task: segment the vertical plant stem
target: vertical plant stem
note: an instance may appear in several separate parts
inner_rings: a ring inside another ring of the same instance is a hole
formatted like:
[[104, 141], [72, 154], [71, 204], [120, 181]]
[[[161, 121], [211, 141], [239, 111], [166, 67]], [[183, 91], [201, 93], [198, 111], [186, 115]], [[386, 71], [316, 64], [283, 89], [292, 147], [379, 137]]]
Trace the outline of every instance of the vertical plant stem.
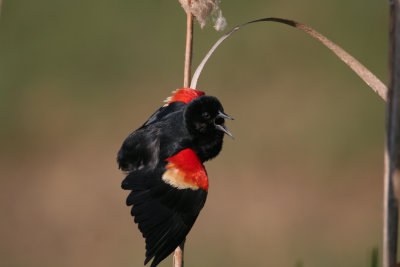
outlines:
[[184, 267], [184, 249], [185, 239], [175, 250], [173, 257], [173, 267]]
[[396, 265], [397, 261], [398, 226], [399, 212], [400, 186], [400, 12], [400, 0], [389, 0], [390, 8], [389, 41], [389, 87], [387, 100], [386, 121], [386, 134], [384, 188], [384, 233], [383, 256], [383, 267], [392, 267]]
[[[187, 19], [186, 42], [185, 56], [184, 75], [184, 83], [183, 88], [190, 88], [191, 76], [192, 53], [193, 41], [193, 16], [191, 12], [190, 13], [191, 0], [188, 0], [188, 6], [189, 6], [187, 14]], [[173, 257], [173, 267], [184, 267], [184, 248], [185, 240], [175, 249]]]
[[376, 248], [374, 248], [371, 253], [371, 262], [370, 267], [378, 267], [378, 249]]
[[[193, 36], [193, 16], [189, 9], [187, 13], [187, 21], [186, 42], [185, 56], [184, 75], [184, 88], [188, 88], [190, 86], [191, 78], [191, 72], [192, 56]], [[189, 8], [191, 4], [191, 0], [188, 0], [188, 2]]]

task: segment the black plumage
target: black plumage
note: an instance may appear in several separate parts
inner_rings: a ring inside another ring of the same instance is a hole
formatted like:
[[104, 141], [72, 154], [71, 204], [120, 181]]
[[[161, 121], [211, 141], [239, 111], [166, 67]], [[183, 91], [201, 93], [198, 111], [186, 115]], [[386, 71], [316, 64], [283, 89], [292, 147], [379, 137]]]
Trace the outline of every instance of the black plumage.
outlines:
[[163, 182], [161, 178], [163, 172], [165, 172], [165, 167], [160, 166], [154, 170], [140, 170], [131, 172], [125, 179], [122, 184], [122, 188], [126, 190], [132, 190], [127, 199], [127, 205], [132, 205], [131, 214], [135, 217], [134, 221], [138, 224], [139, 229], [146, 240], [146, 256], [145, 265], [154, 257], [151, 267], [155, 266], [171, 253], [179, 246], [188, 234], [205, 202], [206, 201], [207, 191], [200, 189], [196, 190], [188, 189], [177, 189]]
[[[145, 264], [154, 258], [151, 267], [155, 266], [175, 250], [186, 238], [206, 200], [208, 187], [208, 181], [203, 162], [215, 157], [221, 151], [224, 132], [230, 135], [229, 131], [225, 128], [224, 119], [230, 117], [223, 112], [223, 108], [217, 98], [210, 96], [189, 97], [181, 101], [174, 101], [156, 111], [142, 126], [127, 137], [118, 153], [117, 160], [121, 169], [129, 173], [122, 183], [122, 188], [131, 191], [126, 200], [127, 206], [132, 206], [131, 213], [146, 241], [146, 257]], [[195, 90], [193, 89], [180, 89], [184, 90]]]

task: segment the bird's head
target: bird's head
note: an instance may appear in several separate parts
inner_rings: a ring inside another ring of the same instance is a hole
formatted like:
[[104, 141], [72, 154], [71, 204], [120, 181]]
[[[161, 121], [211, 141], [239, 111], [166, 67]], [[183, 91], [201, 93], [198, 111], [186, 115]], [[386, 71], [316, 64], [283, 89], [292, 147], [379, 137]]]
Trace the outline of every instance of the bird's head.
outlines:
[[186, 108], [184, 116], [187, 127], [190, 133], [195, 136], [219, 137], [222, 138], [224, 133], [228, 135], [233, 138], [232, 134], [228, 130], [225, 125], [225, 119], [233, 120], [233, 118], [224, 113], [223, 107], [217, 98], [212, 96], [201, 96], [196, 98], [189, 102]]

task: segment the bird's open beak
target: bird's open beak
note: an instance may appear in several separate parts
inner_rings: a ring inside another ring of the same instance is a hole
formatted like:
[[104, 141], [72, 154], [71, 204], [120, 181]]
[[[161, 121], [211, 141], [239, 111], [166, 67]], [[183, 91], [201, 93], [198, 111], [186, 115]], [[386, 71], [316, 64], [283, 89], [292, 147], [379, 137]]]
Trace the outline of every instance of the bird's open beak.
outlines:
[[219, 115], [218, 113], [217, 118], [219, 117], [222, 118], [231, 120], [235, 120], [233, 118], [221, 111], [219, 111]]
[[[225, 133], [233, 139], [234, 138], [232, 134], [230, 132], [226, 127], [225, 124], [217, 124], [215, 125], [216, 129], [217, 129]], [[217, 118], [221, 118], [225, 119], [234, 120], [233, 118], [226, 114], [221, 111], [219, 111], [219, 115], [218, 113]]]

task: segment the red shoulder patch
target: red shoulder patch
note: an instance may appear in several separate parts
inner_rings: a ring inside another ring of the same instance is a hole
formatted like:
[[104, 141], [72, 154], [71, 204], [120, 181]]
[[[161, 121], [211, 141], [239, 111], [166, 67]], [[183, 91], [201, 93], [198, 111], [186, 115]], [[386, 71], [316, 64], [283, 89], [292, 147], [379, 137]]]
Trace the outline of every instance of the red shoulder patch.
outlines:
[[203, 91], [196, 90], [191, 88], [182, 88], [173, 92], [173, 95], [166, 100], [167, 104], [178, 101], [183, 102], [187, 104], [188, 103], [192, 100], [196, 98], [205, 94]]
[[162, 178], [165, 182], [179, 189], [185, 189], [190, 188], [194, 190], [201, 188], [208, 192], [208, 179], [206, 171], [203, 164], [202, 164], [197, 155], [192, 149], [184, 149], [177, 154], [165, 160], [169, 162], [166, 166], [166, 170], [163, 175]]

